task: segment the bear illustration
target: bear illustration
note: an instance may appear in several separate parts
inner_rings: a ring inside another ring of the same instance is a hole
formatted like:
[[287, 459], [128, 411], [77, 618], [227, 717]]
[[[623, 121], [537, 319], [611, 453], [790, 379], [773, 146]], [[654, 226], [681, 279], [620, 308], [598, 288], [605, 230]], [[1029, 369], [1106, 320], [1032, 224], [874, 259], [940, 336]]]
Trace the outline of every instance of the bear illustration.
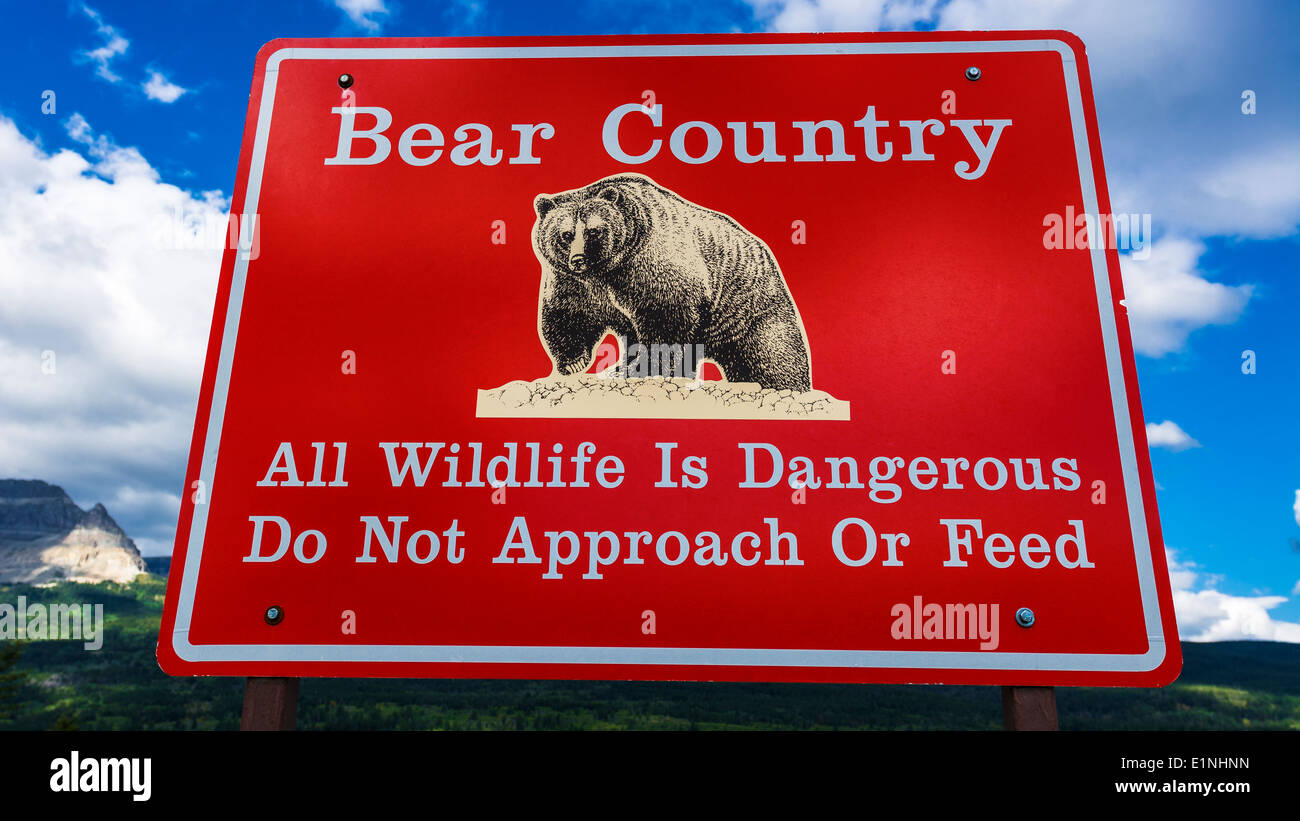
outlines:
[[[769, 246], [728, 216], [694, 204], [643, 175], [626, 173], [610, 176], [574, 190], [536, 196], [533, 244], [543, 272], [538, 317], [540, 336], [558, 374], [579, 374], [591, 366], [595, 348], [609, 331], [621, 337], [626, 346], [679, 346], [675, 349], [699, 351], [721, 369], [727, 381], [757, 383], [765, 389], [811, 390], [810, 352], [798, 310]], [[698, 360], [674, 357], [668, 376], [695, 377]]]

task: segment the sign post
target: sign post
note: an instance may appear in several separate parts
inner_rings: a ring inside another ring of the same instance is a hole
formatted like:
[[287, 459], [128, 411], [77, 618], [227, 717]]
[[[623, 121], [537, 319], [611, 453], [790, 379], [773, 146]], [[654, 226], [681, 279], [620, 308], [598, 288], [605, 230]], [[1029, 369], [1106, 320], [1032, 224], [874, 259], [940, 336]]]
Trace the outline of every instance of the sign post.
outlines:
[[1055, 725], [1055, 685], [1167, 685], [1182, 666], [1118, 264], [1138, 226], [1110, 212], [1083, 45], [1066, 32], [774, 35], [273, 41], [258, 55], [235, 194], [241, 243], [224, 258], [187, 479], [208, 489], [182, 508], [158, 654], [167, 673], [249, 676], [244, 724], [291, 724], [297, 676], [360, 676], [948, 683], [1003, 685], [1008, 727]]
[[1003, 686], [1002, 697], [1005, 729], [1016, 731], [1051, 731], [1059, 729], [1054, 687], [1043, 687]]
[[300, 678], [247, 677], [245, 695], [240, 729], [250, 731], [277, 730], [291, 730], [295, 728], [297, 703], [300, 686]]

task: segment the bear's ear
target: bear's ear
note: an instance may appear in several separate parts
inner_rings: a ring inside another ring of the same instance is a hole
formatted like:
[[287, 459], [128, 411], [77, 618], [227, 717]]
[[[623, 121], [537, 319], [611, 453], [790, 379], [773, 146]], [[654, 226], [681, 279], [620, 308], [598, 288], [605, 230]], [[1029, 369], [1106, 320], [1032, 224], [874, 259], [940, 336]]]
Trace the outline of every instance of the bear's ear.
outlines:
[[598, 197], [612, 203], [617, 204], [622, 196], [616, 187], [609, 187], [602, 190], [598, 195]]
[[535, 199], [535, 209], [539, 218], [545, 217], [545, 215], [555, 207], [556, 203], [554, 199], [545, 195], [538, 195]]

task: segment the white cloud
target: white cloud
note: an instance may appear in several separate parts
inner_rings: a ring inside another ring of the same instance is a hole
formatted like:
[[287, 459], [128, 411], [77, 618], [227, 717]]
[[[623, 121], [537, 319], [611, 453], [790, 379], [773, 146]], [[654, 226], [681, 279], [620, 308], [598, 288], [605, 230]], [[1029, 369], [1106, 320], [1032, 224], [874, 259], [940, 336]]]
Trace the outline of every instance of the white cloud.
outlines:
[[1293, 510], [1297, 525], [1300, 525], [1300, 490], [1297, 490], [1295, 494], [1295, 500]]
[[168, 516], [174, 519], [179, 513], [181, 505], [181, 497], [176, 493], [132, 486], [118, 487], [112, 500], [102, 500], [114, 516], [137, 516], [141, 514]]
[[750, 0], [757, 18], [765, 23], [771, 30], [792, 32], [809, 31], [855, 31], [908, 28], [933, 16], [937, 0]]
[[1164, 238], [1152, 244], [1148, 258], [1139, 260], [1127, 255], [1120, 257], [1127, 307], [1134, 347], [1138, 352], [1155, 357], [1179, 350], [1193, 331], [1211, 324], [1230, 324], [1239, 317], [1254, 289], [1249, 285], [1229, 286], [1207, 280], [1195, 268], [1204, 247], [1197, 242], [1177, 238]]
[[65, 127], [70, 138], [86, 146], [88, 155], [97, 161], [91, 170], [102, 178], [110, 179], [134, 177], [145, 177], [155, 181], [159, 178], [156, 172], [135, 148], [125, 148], [118, 146], [105, 135], [95, 135], [92, 128], [82, 115], [74, 113], [67, 122]]
[[165, 103], [173, 103], [181, 96], [186, 93], [186, 89], [170, 81], [160, 72], [152, 71], [148, 80], [142, 86], [145, 93], [151, 99]]
[[[1124, 143], [1129, 139], [1111, 140], [1103, 129], [1114, 210], [1118, 212], [1140, 211], [1153, 213], [1153, 227], [1186, 235], [1272, 239], [1292, 235], [1300, 224], [1300, 144], [1293, 135], [1241, 134], [1239, 122], [1179, 126], [1168, 120], [1164, 123], [1147, 123], [1147, 127], [1187, 134], [1185, 143], [1173, 145], [1160, 144], [1160, 151], [1153, 151], [1149, 161], [1111, 163], [1111, 145]], [[1232, 145], [1216, 145], [1213, 127], [1225, 134], [1237, 135]], [[1131, 149], [1120, 158], [1138, 159]], [[1247, 122], [1254, 118], [1236, 115]], [[1204, 127], [1205, 134], [1193, 130]]]
[[1174, 551], [1167, 548], [1166, 555], [1169, 566], [1174, 603], [1180, 636], [1184, 641], [1265, 640], [1300, 643], [1300, 623], [1274, 620], [1269, 612], [1288, 600], [1283, 596], [1233, 596], [1215, 590], [1216, 580], [1201, 581], [1194, 562], [1179, 562]]
[[143, 555], [171, 555], [174, 545], [175, 528], [181, 505], [181, 497], [173, 492], [128, 485], [119, 487], [112, 498], [104, 501], [105, 506], [119, 524], [125, 521], [133, 523], [130, 529], [124, 527]]
[[[125, 53], [131, 43], [105, 22], [101, 14], [84, 4], [81, 9], [96, 25], [98, 34], [103, 38], [103, 44], [97, 48], [81, 52], [81, 57], [96, 65], [96, 75], [112, 83], [118, 83], [123, 79], [110, 67], [113, 59]], [[169, 104], [173, 103], [189, 90], [171, 81], [162, 72], [151, 70], [146, 80], [139, 85], [149, 99]]]
[[48, 154], [0, 115], [0, 384], [0, 462], [5, 476], [44, 479], [64, 486], [74, 498], [103, 502], [131, 537], [163, 544], [169, 539], [181, 490], [221, 255], [220, 242], [207, 241], [200, 225], [224, 222], [225, 202], [216, 191], [197, 196], [165, 182], [139, 152], [96, 134], [83, 116], [72, 116], [66, 130], [85, 149]]
[[380, 21], [373, 18], [386, 16], [390, 13], [385, 4], [385, 0], [334, 0], [334, 4], [347, 15], [354, 25], [365, 30], [375, 32], [379, 30], [381, 26]]
[[1300, 221], [1300, 143], [1287, 143], [1233, 155], [1201, 176], [1197, 182], [1205, 196], [1195, 200], [1212, 200], [1223, 212], [1215, 216], [1215, 222], [1229, 233], [1253, 234], [1262, 237], [1285, 236], [1293, 232]]
[[99, 47], [88, 51], [82, 52], [82, 56], [96, 64], [96, 74], [107, 81], [115, 83], [122, 79], [111, 70], [110, 63], [113, 58], [125, 52], [129, 46], [129, 41], [116, 32], [114, 28], [106, 23], [99, 13], [84, 4], [81, 10], [96, 24], [97, 30], [105, 42]]
[[1146, 430], [1149, 447], [1161, 447], [1175, 452], [1191, 448], [1200, 447], [1200, 443], [1186, 433], [1182, 428], [1170, 419], [1159, 423], [1147, 423]]
[[451, 7], [444, 11], [444, 20], [448, 20], [455, 30], [453, 33], [459, 34], [463, 31], [473, 32], [482, 17], [485, 10], [483, 2], [479, 0], [452, 0]]

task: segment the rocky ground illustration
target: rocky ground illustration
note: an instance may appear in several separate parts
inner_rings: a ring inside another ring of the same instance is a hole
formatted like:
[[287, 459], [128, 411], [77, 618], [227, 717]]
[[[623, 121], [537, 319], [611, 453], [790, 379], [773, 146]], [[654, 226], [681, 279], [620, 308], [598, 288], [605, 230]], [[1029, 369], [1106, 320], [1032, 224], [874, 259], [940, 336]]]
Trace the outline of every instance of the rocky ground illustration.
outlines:
[[765, 389], [756, 383], [693, 380], [684, 378], [642, 377], [625, 378], [599, 374], [581, 374], [570, 376], [551, 376], [530, 381], [516, 380], [499, 387], [478, 391], [477, 416], [493, 418], [639, 418], [785, 420], [850, 420], [850, 404], [819, 390], [802, 391]]

